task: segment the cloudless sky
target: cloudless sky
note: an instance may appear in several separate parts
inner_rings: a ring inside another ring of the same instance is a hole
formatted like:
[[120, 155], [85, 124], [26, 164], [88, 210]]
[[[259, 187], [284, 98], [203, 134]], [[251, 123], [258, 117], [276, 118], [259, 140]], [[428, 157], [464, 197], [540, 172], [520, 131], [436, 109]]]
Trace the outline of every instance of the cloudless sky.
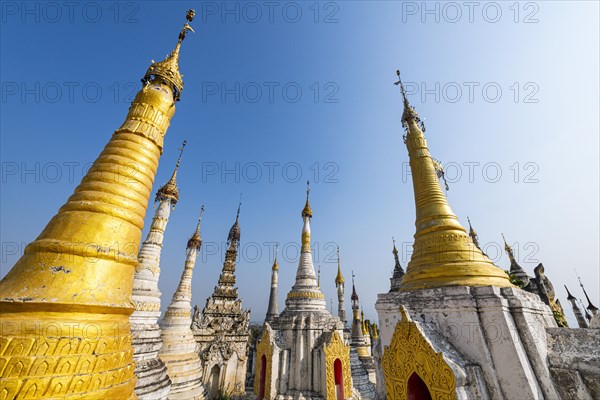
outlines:
[[[578, 297], [583, 297], [574, 270], [580, 275], [593, 302], [599, 306], [599, 5], [593, 1], [477, 2], [471, 9], [463, 3], [370, 1], [328, 2], [177, 2], [173, 1], [31, 2], [1, 2], [1, 225], [2, 259], [0, 277], [4, 276], [75, 188], [87, 168], [122, 122], [151, 59], [160, 60], [174, 47], [187, 8], [196, 8], [195, 31], [183, 43], [180, 66], [186, 84], [167, 135], [153, 193], [170, 177], [182, 140], [189, 140], [178, 177], [181, 197], [168, 225], [162, 257], [160, 287], [166, 309], [182, 272], [186, 240], [192, 234], [201, 203], [207, 207], [202, 225], [204, 246], [193, 277], [193, 302], [202, 306], [216, 284], [222, 265], [226, 235], [235, 218], [239, 194], [243, 191], [241, 253], [237, 266], [239, 293], [255, 322], [265, 318], [274, 241], [280, 243], [279, 310], [295, 278], [302, 223], [300, 213], [305, 201], [305, 181], [311, 179], [312, 224], [315, 266], [321, 265], [323, 290], [335, 309], [335, 246], [339, 245], [343, 271], [349, 286], [353, 269], [367, 317], [375, 321], [376, 294], [388, 291], [393, 265], [391, 236], [397, 239], [403, 267], [407, 264], [414, 231], [414, 199], [400, 120], [402, 109], [394, 71], [400, 67], [413, 104], [424, 120], [431, 153], [446, 166], [449, 182], [448, 200], [465, 227], [469, 215], [489, 256], [505, 270], [510, 266], [502, 246], [501, 231], [514, 246], [519, 262], [530, 273], [542, 261], [573, 327], [575, 322], [562, 284]], [[150, 204], [144, 236], [154, 211]], [[345, 305], [350, 310], [348, 287]]]

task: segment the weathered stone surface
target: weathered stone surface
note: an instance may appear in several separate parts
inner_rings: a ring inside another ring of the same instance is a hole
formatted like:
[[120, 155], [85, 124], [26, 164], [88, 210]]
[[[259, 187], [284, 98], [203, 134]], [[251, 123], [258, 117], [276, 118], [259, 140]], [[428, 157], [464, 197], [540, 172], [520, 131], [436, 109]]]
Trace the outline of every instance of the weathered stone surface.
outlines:
[[167, 369], [158, 355], [162, 347], [161, 331], [158, 322], [160, 316], [161, 300], [161, 293], [158, 287], [158, 282], [160, 274], [160, 259], [165, 231], [173, 204], [173, 198], [165, 197], [160, 200], [147, 236], [141, 247], [138, 257], [138, 264], [135, 271], [132, 296], [132, 301], [135, 306], [135, 310], [130, 317], [130, 326], [134, 351], [135, 371], [137, 378], [135, 392], [140, 400], [165, 400], [170, 390], [171, 382], [167, 374]]
[[171, 379], [172, 385], [168, 400], [203, 400], [205, 396], [205, 390], [202, 380], [202, 367], [197, 350], [198, 346], [194, 338], [191, 326], [192, 321], [191, 314], [191, 287], [192, 277], [197, 255], [201, 242], [198, 225], [196, 232], [188, 242], [185, 266], [180, 282], [174, 294], [171, 302], [160, 324], [162, 334], [163, 346], [159, 354], [167, 367], [168, 374]]
[[456, 286], [379, 294], [376, 306], [379, 316], [382, 345], [388, 345], [400, 316], [399, 305], [404, 305], [412, 318], [425, 326], [426, 336], [431, 339], [434, 331], [454, 348], [458, 354], [470, 364], [481, 368], [482, 380], [490, 399], [517, 398], [559, 398], [552, 381], [546, 359], [546, 327], [557, 327], [551, 311], [536, 295], [514, 288]]
[[354, 399], [369, 400], [375, 399], [377, 398], [374, 385], [369, 379], [369, 375], [367, 370], [359, 358], [356, 348], [351, 347], [350, 354], [351, 371], [353, 383], [353, 386], [356, 390], [356, 396], [353, 396]]
[[556, 386], [562, 398], [567, 399], [573, 398], [580, 399], [600, 399], [600, 329], [547, 328], [548, 361], [549, 367]]

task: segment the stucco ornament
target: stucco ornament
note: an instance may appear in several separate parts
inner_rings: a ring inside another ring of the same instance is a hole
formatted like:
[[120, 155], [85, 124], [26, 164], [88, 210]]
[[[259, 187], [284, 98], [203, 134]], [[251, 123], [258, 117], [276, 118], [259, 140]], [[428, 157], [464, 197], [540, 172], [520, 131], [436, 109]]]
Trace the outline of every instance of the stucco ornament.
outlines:
[[350, 347], [344, 343], [338, 332], [334, 330], [329, 344], [325, 344], [324, 348], [326, 368], [326, 400], [336, 400], [334, 364], [338, 358], [342, 364], [342, 370], [344, 389], [344, 396], [350, 398], [352, 397], [352, 385], [349, 356], [350, 352]]
[[446, 362], [442, 353], [437, 353], [423, 334], [420, 328], [413, 322], [403, 306], [400, 306], [401, 319], [397, 324], [389, 346], [385, 346], [382, 363], [385, 379], [387, 400], [404, 400], [408, 398], [408, 381], [414, 372], [423, 380], [434, 400], [457, 400], [456, 383], [453, 371]]

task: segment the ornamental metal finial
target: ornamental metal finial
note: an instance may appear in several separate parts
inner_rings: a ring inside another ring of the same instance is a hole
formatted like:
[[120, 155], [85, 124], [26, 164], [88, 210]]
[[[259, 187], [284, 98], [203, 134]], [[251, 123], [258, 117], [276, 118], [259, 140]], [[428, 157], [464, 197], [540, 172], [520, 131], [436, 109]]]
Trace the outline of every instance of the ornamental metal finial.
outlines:
[[277, 271], [279, 268], [277, 257], [278, 257], [278, 241], [276, 244], [276, 249], [274, 261], [272, 268], [273, 271]]
[[320, 289], [321, 273], [321, 267], [319, 264], [318, 269], [318, 286]]
[[512, 251], [511, 247], [508, 244], [503, 233], [500, 234], [502, 235], [505, 246], [505, 251], [510, 252], [508, 251]]
[[[355, 275], [353, 270], [351, 271], [352, 275], [352, 292], [351, 299], [353, 302], [358, 302], [359, 298], [356, 291], [355, 284]], [[354, 310], [354, 307], [353, 308]]]
[[192, 248], [198, 250], [199, 250], [201, 245], [202, 241], [200, 234], [200, 230], [201, 222], [205, 208], [204, 207], [202, 204], [200, 214], [198, 220], [196, 229], [194, 233], [190, 238], [188, 241], [187, 246], [188, 249]]
[[240, 193], [240, 199], [236, 215], [236, 219], [229, 232], [227, 242], [227, 246], [235, 245], [236, 247], [239, 246], [241, 234], [241, 231], [239, 223], [239, 218], [241, 207], [242, 201], [242, 193]]
[[182, 28], [179, 34], [178, 41], [174, 49], [163, 61], [157, 62], [153, 61], [142, 80], [143, 85], [148, 85], [151, 81], [160, 79], [161, 82], [170, 86], [173, 94], [174, 101], [179, 101], [181, 93], [183, 89], [183, 81], [182, 76], [179, 70], [179, 54], [182, 41], [184, 40], [188, 32], [194, 32], [193, 28], [188, 24], [195, 18], [195, 11], [191, 9], [186, 12], [186, 17], [187, 21]]
[[187, 143], [187, 140], [184, 140], [181, 147], [179, 148], [180, 152], [176, 165], [171, 177], [167, 183], [158, 190], [155, 198], [155, 202], [162, 201], [162, 200], [171, 199], [171, 205], [174, 210], [175, 206], [179, 199], [179, 190], [177, 186], [176, 180], [178, 169], [179, 169], [184, 149]]
[[404, 108], [402, 118], [401, 117], [402, 124], [405, 129], [406, 133], [403, 137], [405, 143], [406, 143], [408, 131], [408, 122], [411, 118], [417, 124], [423, 133], [426, 131], [423, 121], [419, 118], [418, 114], [414, 108], [410, 104], [407, 97], [406, 90], [401, 80], [400, 73], [400, 69], [396, 70], [396, 74], [398, 77], [398, 81], [393, 83], [400, 87], [401, 94], [403, 98], [403, 102]]
[[236, 221], [238, 221], [240, 213], [242, 202], [242, 197], [243, 193], [240, 193], [240, 196], [238, 208], [236, 216]]
[[588, 302], [588, 306], [585, 308], [588, 310], [594, 315], [596, 315], [598, 308], [594, 305], [592, 303], [585, 289], [580, 277], [579, 276], [574, 267], [574, 271], [577, 277], [581, 287]]
[[410, 107], [406, 94], [406, 91], [404, 86], [401, 80], [400, 69], [396, 70], [396, 74], [398, 77], [398, 81], [393, 84], [398, 85], [399, 85], [401, 94], [402, 94], [405, 107]]
[[307, 180], [306, 200], [305, 206], [303, 210], [302, 211], [302, 218], [307, 217], [312, 218], [312, 210], [310, 206], [309, 200], [310, 188], [310, 181]]
[[179, 167], [181, 161], [182, 155], [186, 145], [187, 145], [187, 141], [185, 138], [184, 140], [181, 147], [179, 148], [180, 152], [179, 156], [177, 161], [175, 170], [177, 171]]
[[340, 258], [339, 245], [337, 247], [337, 257], [338, 269], [335, 281], [336, 285], [336, 287], [339, 285], [344, 284], [345, 282], [343, 275], [342, 275]]

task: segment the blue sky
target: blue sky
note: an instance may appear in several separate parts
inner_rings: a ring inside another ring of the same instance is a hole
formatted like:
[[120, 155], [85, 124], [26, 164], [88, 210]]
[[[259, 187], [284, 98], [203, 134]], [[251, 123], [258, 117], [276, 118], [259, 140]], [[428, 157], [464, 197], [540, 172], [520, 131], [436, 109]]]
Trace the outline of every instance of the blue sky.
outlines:
[[562, 285], [566, 283], [576, 296], [582, 297], [574, 271], [575, 267], [593, 300], [599, 305], [599, 31], [597, 2], [479, 2], [470, 9], [462, 3], [418, 2], [168, 2], [164, 1], [114, 2], [2, 2], [1, 49], [1, 143], [2, 177], [1, 206], [2, 276], [13, 266], [25, 244], [33, 240], [63, 203], [123, 119], [151, 59], [160, 60], [173, 48], [187, 8], [196, 8], [195, 33], [187, 36], [180, 61], [186, 87], [167, 135], [155, 190], [169, 178], [182, 140], [188, 141], [178, 180], [182, 196], [168, 226], [163, 253], [161, 282], [164, 308], [168, 304], [183, 269], [185, 243], [194, 228], [201, 203], [207, 207], [201, 233], [206, 244], [193, 276], [193, 302], [203, 306], [221, 272], [226, 235], [235, 217], [239, 193], [244, 192], [241, 218], [242, 253], [237, 270], [239, 292], [255, 321], [265, 318], [273, 243], [280, 242], [280, 309], [296, 273], [306, 179], [313, 181], [311, 196], [316, 265], [321, 265], [325, 299], [335, 299], [335, 246], [340, 245], [343, 270], [348, 283], [353, 269], [367, 317], [374, 319], [376, 294], [387, 291], [393, 266], [391, 236], [399, 242], [405, 267], [414, 229], [414, 203], [406, 149], [401, 141], [401, 98], [393, 83], [399, 67], [411, 93], [410, 99], [426, 123], [430, 152], [446, 166], [450, 182], [449, 201], [464, 225], [469, 215], [489, 255], [504, 269], [510, 264], [501, 247], [501, 231], [516, 248], [521, 265], [530, 273], [542, 261], [573, 324], [574, 320]]

